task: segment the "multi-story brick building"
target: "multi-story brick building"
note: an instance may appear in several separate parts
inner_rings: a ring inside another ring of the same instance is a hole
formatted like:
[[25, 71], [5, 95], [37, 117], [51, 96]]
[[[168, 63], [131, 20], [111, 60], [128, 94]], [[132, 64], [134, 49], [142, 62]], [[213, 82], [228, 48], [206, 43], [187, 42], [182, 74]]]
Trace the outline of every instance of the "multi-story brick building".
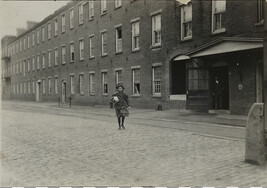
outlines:
[[15, 38], [2, 38], [3, 86], [3, 96], [7, 95], [13, 99], [44, 101], [55, 101], [59, 99], [64, 103], [71, 95], [73, 102], [87, 105], [94, 104], [109, 104], [111, 94], [115, 91], [115, 84], [121, 82], [125, 85], [125, 91], [130, 97], [131, 105], [137, 107], [155, 107], [160, 103], [165, 108], [171, 107], [206, 111], [213, 108], [212, 98], [212, 80], [216, 76], [224, 81], [222, 98], [223, 104], [220, 108], [236, 113], [246, 114], [253, 101], [261, 100], [260, 71], [256, 73], [256, 69], [260, 69], [263, 56], [262, 48], [263, 44], [263, 14], [262, 10], [263, 0], [243, 2], [226, 0], [220, 1], [193, 0], [185, 6], [174, 0], [161, 0], [157, 1], [149, 0], [99, 0], [97, 1], [79, 1], [71, 2]]

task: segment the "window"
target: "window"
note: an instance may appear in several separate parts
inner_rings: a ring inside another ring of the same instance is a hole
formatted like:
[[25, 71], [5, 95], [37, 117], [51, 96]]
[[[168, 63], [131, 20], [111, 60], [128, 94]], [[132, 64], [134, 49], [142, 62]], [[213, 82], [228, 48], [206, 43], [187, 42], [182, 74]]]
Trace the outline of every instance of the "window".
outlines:
[[66, 50], [65, 46], [62, 46], [61, 53], [62, 51], [62, 64], [65, 64], [66, 62], [65, 56], [66, 54]]
[[70, 92], [73, 96], [75, 92], [75, 89], [74, 91], [75, 86], [74, 83], [75, 85], [74, 76], [75, 75], [70, 75]]
[[101, 2], [101, 15], [105, 14], [107, 10], [107, 4], [106, 0], [100, 0]]
[[108, 87], [107, 76], [107, 72], [102, 72], [102, 94], [108, 94]]
[[89, 91], [91, 95], [94, 95], [95, 93], [95, 73], [89, 73]]
[[136, 94], [139, 95], [140, 93], [140, 69], [138, 68], [134, 69], [132, 69], [133, 83], [133, 94], [136, 95]]
[[20, 83], [20, 94], [24, 93], [23, 92], [23, 85], [24, 84]]
[[35, 81], [33, 79], [32, 84], [32, 93], [35, 94]]
[[153, 95], [157, 94], [161, 94], [161, 66], [155, 66], [153, 67], [152, 68], [152, 81]]
[[16, 74], [20, 73], [19, 72], [19, 61], [16, 65]]
[[80, 94], [84, 94], [84, 84], [83, 83], [84, 79], [84, 75], [82, 74], [80, 74], [79, 77], [79, 92]]
[[264, 0], [257, 0], [257, 21], [258, 23], [263, 21], [264, 17], [263, 11], [264, 9], [263, 10], [264, 4]]
[[56, 67], [58, 64], [58, 50], [57, 47], [54, 51], [54, 61]]
[[28, 46], [27, 44], [28, 48], [30, 48], [30, 36], [29, 35], [27, 36], [28, 40], [28, 44], [27, 42]]
[[35, 68], [35, 57], [33, 55], [32, 60], [32, 69], [34, 72]]
[[33, 31], [32, 36], [32, 46], [36, 45], [35, 44], [35, 36]]
[[83, 4], [81, 4], [78, 6], [79, 20], [79, 24], [83, 24]]
[[48, 67], [51, 67], [51, 51], [48, 51]]
[[20, 53], [22, 50], [22, 40], [20, 40]]
[[162, 45], [161, 44], [161, 15], [160, 14], [152, 16], [152, 46]]
[[115, 0], [115, 8], [121, 7], [121, 0]]
[[28, 60], [28, 67], [27, 65], [28, 68], [28, 72], [30, 72], [30, 57]]
[[89, 20], [93, 19], [94, 17], [94, 0], [90, 0], [89, 3]]
[[55, 32], [55, 36], [59, 35], [58, 34], [58, 23], [57, 19], [54, 20], [54, 24], [55, 28], [54, 26], [55, 31], [53, 32]]
[[62, 33], [66, 32], [65, 31], [65, 14], [63, 14], [61, 18], [62, 25], [61, 26]]
[[102, 56], [107, 55], [107, 32], [103, 32], [101, 33], [102, 47]]
[[212, 31], [213, 33], [224, 32], [226, 30], [225, 27], [225, 18], [226, 4], [226, 0], [222, 0], [218, 1], [219, 0], [213, 0], [212, 3]]
[[132, 25], [132, 48], [133, 52], [135, 50], [139, 50], [139, 21], [135, 21], [137, 22], [133, 22]]
[[45, 79], [43, 79], [42, 82], [42, 87], [43, 85], [42, 91], [44, 95], [45, 93]]
[[70, 28], [73, 28], [74, 26], [74, 11], [72, 8], [70, 11]]
[[37, 70], [41, 69], [40, 68], [40, 57], [41, 56], [37, 55]]
[[48, 39], [51, 39], [51, 23], [48, 23], [47, 28], [48, 26]]
[[82, 38], [79, 42], [79, 50], [80, 60], [83, 60], [84, 58], [84, 42]]
[[23, 61], [21, 61], [20, 64], [20, 73], [22, 73], [23, 69]]
[[40, 30], [38, 28], [37, 33], [37, 44], [41, 43], [40, 42]]
[[23, 62], [24, 66], [24, 74], [23, 74], [25, 77], [26, 73], [26, 60], [23, 61], [24, 63]]
[[46, 62], [45, 61], [45, 53], [43, 53], [42, 56], [42, 67], [44, 70]]
[[32, 82], [28, 81], [28, 94], [32, 93], [31, 92], [31, 83]]
[[26, 94], [26, 89], [27, 87], [26, 82], [24, 82], [24, 94]]
[[52, 92], [51, 79], [52, 78], [48, 78], [48, 94], [51, 94]]
[[17, 94], [19, 94], [19, 83], [17, 83]]
[[116, 30], [116, 53], [122, 52], [122, 27], [120, 26], [121, 27], [117, 27]]
[[187, 4], [189, 5], [181, 6], [181, 38], [182, 40], [191, 39], [192, 37], [192, 4]]
[[116, 70], [115, 75], [115, 81], [116, 85], [120, 83], [122, 83], [122, 70]]
[[43, 25], [42, 30], [42, 40], [44, 43], [45, 39], [45, 27]]
[[58, 94], [58, 77], [55, 77], [54, 80], [54, 88], [55, 94]]
[[90, 58], [94, 58], [94, 36], [90, 36], [89, 39], [89, 56]]
[[70, 62], [74, 62], [74, 43], [70, 43]]

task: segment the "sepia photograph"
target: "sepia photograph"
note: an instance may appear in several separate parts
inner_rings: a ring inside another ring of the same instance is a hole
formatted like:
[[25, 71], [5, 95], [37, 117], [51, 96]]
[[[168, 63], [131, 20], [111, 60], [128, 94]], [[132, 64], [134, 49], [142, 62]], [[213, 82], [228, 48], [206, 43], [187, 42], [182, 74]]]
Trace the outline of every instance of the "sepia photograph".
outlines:
[[198, 187], [267, 187], [267, 106], [265, 102], [267, 98], [267, 0], [65, 0], [0, 0], [1, 77], [0, 88], [1, 139], [0, 150], [0, 187], [104, 187]]

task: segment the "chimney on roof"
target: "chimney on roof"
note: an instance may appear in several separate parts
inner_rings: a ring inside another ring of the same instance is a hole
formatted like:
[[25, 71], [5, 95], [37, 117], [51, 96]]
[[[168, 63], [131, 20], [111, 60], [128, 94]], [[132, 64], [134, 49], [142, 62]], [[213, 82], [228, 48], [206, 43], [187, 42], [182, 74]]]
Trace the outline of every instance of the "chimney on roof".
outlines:
[[39, 22], [27, 21], [27, 30], [31, 28], [37, 24]]
[[21, 35], [22, 33], [26, 31], [26, 29], [22, 28], [18, 28], [16, 29], [17, 31], [17, 36]]

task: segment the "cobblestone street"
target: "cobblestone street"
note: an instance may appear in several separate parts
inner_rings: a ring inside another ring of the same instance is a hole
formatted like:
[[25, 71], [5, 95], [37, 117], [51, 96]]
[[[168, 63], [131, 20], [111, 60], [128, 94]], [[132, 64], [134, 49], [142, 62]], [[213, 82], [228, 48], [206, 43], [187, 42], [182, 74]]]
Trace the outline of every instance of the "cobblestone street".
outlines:
[[176, 122], [156, 121], [160, 124], [168, 123], [173, 126], [156, 126], [152, 120], [136, 120], [130, 116], [126, 121], [126, 130], [117, 131], [117, 124], [114, 112], [103, 109], [88, 108], [82, 113], [75, 110], [67, 110], [38, 106], [34, 107], [21, 105], [4, 104], [2, 110], [2, 158], [2, 179], [1, 186], [51, 186], [55, 185], [68, 186], [162, 186], [267, 186], [267, 170], [266, 166], [261, 167], [248, 164], [244, 162], [245, 143], [243, 139], [230, 138], [199, 134], [195, 131], [181, 130], [175, 127]]

